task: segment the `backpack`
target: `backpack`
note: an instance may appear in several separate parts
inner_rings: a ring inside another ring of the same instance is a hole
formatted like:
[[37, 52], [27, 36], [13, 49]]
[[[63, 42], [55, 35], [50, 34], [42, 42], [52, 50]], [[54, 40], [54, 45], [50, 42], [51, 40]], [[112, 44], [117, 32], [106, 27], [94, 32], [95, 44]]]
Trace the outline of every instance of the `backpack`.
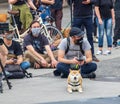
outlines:
[[[67, 54], [69, 50], [70, 42], [70, 37], [67, 37], [67, 49], [65, 50], [65, 54]], [[84, 50], [82, 48], [82, 42], [80, 45], [80, 50], [83, 55], [84, 55]]]

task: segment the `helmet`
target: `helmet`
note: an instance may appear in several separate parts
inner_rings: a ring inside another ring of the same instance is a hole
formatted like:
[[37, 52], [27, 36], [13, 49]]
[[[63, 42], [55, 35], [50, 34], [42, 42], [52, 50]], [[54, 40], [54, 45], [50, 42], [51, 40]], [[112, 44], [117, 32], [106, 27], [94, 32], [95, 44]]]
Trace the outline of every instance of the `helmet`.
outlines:
[[25, 61], [20, 64], [20, 65], [23, 70], [28, 70], [26, 69], [30, 68], [31, 64], [29, 63], [31, 62]]

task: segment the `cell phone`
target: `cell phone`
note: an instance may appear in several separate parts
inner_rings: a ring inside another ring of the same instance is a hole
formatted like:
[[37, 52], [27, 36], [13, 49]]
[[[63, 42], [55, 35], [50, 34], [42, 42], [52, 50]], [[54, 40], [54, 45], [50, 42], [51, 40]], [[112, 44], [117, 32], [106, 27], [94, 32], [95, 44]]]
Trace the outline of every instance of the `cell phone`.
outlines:
[[78, 61], [84, 61], [84, 58], [77, 58]]

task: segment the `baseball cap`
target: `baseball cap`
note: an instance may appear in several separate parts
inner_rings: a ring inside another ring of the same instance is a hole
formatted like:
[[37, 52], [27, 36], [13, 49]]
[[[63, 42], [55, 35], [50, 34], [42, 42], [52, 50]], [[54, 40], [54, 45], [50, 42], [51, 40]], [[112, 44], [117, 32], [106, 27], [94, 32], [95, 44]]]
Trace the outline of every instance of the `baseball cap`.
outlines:
[[86, 33], [80, 29], [81, 28], [76, 27], [72, 27], [70, 31], [70, 36], [82, 36]]

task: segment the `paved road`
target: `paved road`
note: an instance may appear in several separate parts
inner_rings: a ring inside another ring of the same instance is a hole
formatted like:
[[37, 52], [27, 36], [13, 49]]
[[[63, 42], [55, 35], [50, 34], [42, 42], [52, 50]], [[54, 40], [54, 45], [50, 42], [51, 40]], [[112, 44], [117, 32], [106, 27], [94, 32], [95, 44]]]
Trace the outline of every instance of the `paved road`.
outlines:
[[[58, 77], [54, 77], [52, 73], [54, 69], [40, 69], [36, 70], [32, 69], [28, 70], [29, 72], [33, 73], [33, 78], [27, 78], [15, 80], [10, 80], [12, 83], [13, 87], [10, 91], [8, 88], [5, 81], [3, 81], [4, 89], [4, 93], [0, 95], [0, 104], [37, 104], [50, 104], [64, 104], [68, 103], [73, 104], [88, 104], [88, 102], [90, 102], [89, 104], [115, 104], [120, 104], [120, 99], [116, 96], [120, 95], [120, 63], [119, 65], [120, 59], [120, 49], [112, 49], [112, 54], [107, 56], [102, 55], [100, 56], [96, 56], [101, 60], [98, 64], [97, 62], [98, 68], [97, 72], [96, 70], [97, 77], [95, 80], [85, 79], [83, 79], [83, 93], [74, 92], [73, 94], [69, 94], [66, 90], [67, 86], [67, 82], [66, 79], [62, 79]], [[70, 21], [70, 15], [69, 8], [64, 8], [64, 10], [63, 27], [67, 27], [66, 26]], [[7, 6], [8, 6], [5, 2], [4, 4], [0, 4], [0, 13], [5, 13], [7, 10]], [[95, 42], [95, 52], [98, 50], [97, 45]], [[106, 50], [106, 40], [105, 42], [105, 46], [104, 50]], [[98, 99], [100, 98], [105, 98], [102, 100]], [[107, 103], [103, 103], [103, 101], [105, 102]], [[95, 102], [92, 101], [96, 100], [95, 101]], [[112, 102], [107, 102], [110, 101]]]

